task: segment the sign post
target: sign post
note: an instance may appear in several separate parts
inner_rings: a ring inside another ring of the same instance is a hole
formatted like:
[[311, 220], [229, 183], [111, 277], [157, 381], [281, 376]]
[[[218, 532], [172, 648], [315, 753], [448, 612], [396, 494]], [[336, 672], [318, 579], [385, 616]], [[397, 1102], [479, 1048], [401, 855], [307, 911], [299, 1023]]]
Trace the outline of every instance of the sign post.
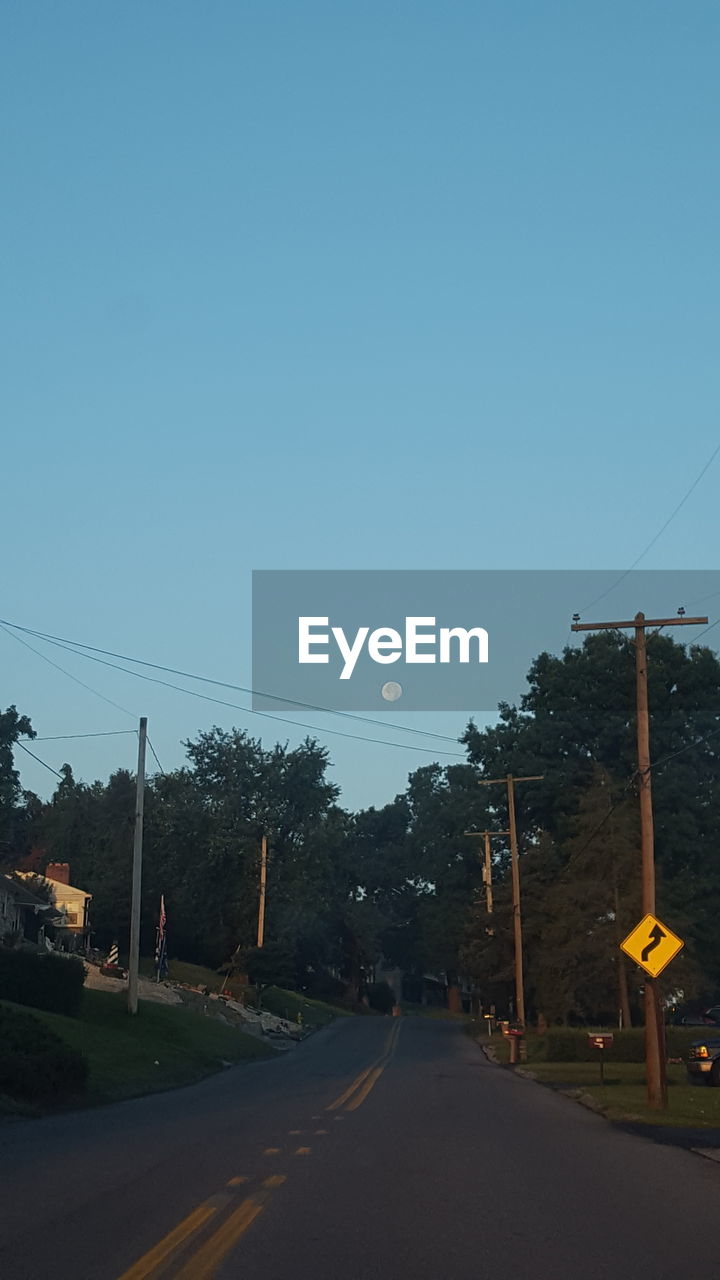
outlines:
[[597, 1048], [600, 1052], [600, 1083], [603, 1088], [605, 1083], [604, 1070], [605, 1050], [612, 1046], [614, 1037], [612, 1033], [588, 1033], [588, 1042], [591, 1047]]

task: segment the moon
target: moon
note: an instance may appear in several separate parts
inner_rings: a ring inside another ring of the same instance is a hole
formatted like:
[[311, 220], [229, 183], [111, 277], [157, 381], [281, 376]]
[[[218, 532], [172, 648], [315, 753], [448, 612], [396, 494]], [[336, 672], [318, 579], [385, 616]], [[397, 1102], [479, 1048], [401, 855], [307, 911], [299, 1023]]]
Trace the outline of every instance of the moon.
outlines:
[[398, 682], [390, 681], [384, 684], [381, 689], [381, 694], [384, 700], [391, 702], [398, 700], [402, 695], [402, 687]]

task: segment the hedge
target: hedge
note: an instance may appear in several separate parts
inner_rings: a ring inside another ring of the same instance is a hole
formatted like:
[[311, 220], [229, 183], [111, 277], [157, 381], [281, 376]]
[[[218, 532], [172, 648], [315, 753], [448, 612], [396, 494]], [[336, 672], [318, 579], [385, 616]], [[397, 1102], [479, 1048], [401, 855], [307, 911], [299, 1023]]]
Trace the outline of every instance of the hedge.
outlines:
[[84, 963], [77, 957], [38, 953], [29, 951], [0, 949], [0, 998], [13, 1002], [69, 1016], [78, 1016], [86, 972]]
[[33, 1101], [59, 1101], [82, 1093], [87, 1085], [88, 1063], [81, 1054], [67, 1045], [51, 1030], [31, 1015], [0, 1005], [0, 1092], [18, 1100]]
[[[549, 1031], [543, 1036], [528, 1036], [528, 1053], [532, 1060], [554, 1062], [597, 1062], [600, 1051], [588, 1042], [588, 1031], [558, 1028]], [[628, 1063], [645, 1061], [645, 1040], [643, 1027], [613, 1031], [613, 1044], [605, 1052], [606, 1061]], [[668, 1027], [665, 1032], [668, 1058], [686, 1058], [691, 1043], [704, 1037], [703, 1027], [690, 1029]]]

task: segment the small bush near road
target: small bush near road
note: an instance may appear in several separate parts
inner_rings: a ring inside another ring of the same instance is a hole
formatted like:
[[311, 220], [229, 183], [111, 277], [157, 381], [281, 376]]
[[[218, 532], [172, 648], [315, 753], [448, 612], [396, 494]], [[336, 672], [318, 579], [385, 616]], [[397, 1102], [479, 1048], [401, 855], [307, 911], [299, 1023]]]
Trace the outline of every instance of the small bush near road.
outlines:
[[0, 999], [76, 1018], [80, 1010], [86, 971], [83, 961], [77, 957], [0, 949]]
[[390, 1014], [395, 1004], [395, 996], [393, 991], [387, 982], [379, 982], [370, 985], [367, 990], [368, 1000], [370, 1007], [383, 1014]]
[[0, 1005], [0, 1093], [13, 1099], [35, 1102], [60, 1101], [83, 1093], [87, 1084], [88, 1064], [83, 1055], [66, 1044], [38, 1019], [29, 1014]]

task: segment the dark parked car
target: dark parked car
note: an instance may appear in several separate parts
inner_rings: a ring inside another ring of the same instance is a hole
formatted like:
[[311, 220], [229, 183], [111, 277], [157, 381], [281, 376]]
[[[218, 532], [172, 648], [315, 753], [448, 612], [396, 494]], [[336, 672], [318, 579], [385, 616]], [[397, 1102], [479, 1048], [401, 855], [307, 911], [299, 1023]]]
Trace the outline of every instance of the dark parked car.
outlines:
[[703, 1012], [691, 1011], [686, 1008], [681, 1007], [675, 1010], [671, 1020], [673, 1025], [694, 1027], [707, 1026], [720, 1026], [720, 1005], [715, 1005]]
[[690, 1082], [698, 1082], [703, 1079], [707, 1084], [720, 1087], [720, 1039], [706, 1037], [708, 1038], [692, 1042], [686, 1067]]

